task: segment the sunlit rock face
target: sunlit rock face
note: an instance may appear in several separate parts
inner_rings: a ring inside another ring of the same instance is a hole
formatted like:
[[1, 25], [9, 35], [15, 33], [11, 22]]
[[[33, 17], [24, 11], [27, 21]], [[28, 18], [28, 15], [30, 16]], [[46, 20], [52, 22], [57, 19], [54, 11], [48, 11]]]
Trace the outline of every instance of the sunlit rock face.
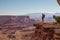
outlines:
[[57, 0], [57, 1], [60, 6], [60, 0]]

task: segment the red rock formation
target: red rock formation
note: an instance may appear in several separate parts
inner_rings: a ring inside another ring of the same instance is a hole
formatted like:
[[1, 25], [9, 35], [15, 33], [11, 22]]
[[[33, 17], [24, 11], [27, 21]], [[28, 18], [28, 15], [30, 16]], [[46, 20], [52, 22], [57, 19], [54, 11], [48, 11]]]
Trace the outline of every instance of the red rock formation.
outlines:
[[[43, 40], [51, 40], [52, 38], [52, 40], [56, 38], [57, 37], [54, 37], [55, 32], [53, 28], [45, 28], [46, 26], [43, 27], [44, 24], [40, 25], [42, 24], [34, 24], [35, 28], [36, 26], [35, 30], [35, 34], [33, 34], [37, 36], [33, 36], [35, 37], [31, 39], [37, 38], [35, 39], [39, 40], [42, 39]], [[47, 25], [48, 25], [48, 24], [47, 23]], [[40, 38], [40, 39], [39, 39], [39, 38]]]
[[[33, 25], [29, 25], [33, 23], [29, 22], [32, 20], [28, 17], [30, 16], [0, 16], [0, 25], [1, 27], [6, 28], [15, 28], [13, 27], [17, 28], [16, 27], [18, 28], [23, 27], [21, 28], [31, 26]], [[1, 25], [2, 25], [3, 26], [1, 26]]]

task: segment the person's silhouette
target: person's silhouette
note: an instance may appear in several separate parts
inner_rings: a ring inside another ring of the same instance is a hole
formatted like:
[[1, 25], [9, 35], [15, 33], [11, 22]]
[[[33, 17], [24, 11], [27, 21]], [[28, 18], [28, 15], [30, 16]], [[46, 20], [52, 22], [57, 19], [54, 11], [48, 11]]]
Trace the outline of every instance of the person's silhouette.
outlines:
[[44, 22], [45, 14], [42, 14], [42, 22]]

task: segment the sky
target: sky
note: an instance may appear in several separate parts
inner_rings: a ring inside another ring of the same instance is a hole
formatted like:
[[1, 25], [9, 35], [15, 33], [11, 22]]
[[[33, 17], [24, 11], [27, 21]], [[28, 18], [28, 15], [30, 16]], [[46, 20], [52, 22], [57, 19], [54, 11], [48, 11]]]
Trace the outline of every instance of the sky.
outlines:
[[60, 7], [57, 2], [56, 0], [0, 0], [0, 15], [23, 15], [31, 13], [60, 13]]

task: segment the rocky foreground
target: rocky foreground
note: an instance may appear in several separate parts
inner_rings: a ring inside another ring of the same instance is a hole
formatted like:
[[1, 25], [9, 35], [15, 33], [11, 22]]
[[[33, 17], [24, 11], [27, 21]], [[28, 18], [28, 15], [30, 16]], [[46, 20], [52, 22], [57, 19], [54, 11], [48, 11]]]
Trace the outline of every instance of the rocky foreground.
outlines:
[[[31, 40], [31, 38], [34, 32], [35, 27], [30, 27], [28, 28], [24, 28], [21, 30], [8, 30], [6, 29], [0, 30], [0, 40]], [[12, 32], [16, 32], [11, 35], [12, 36], [14, 35], [14, 37], [10, 37], [7, 35], [10, 35]]]
[[34, 26], [24, 28], [20, 30], [14, 29], [15, 30], [7, 29], [0, 29], [0, 40], [60, 40], [60, 25], [58, 24], [54, 24], [48, 23], [50, 24], [46, 23], [45, 22], [42, 26], [42, 22], [41, 24], [36, 23], [38, 24], [34, 24]]

